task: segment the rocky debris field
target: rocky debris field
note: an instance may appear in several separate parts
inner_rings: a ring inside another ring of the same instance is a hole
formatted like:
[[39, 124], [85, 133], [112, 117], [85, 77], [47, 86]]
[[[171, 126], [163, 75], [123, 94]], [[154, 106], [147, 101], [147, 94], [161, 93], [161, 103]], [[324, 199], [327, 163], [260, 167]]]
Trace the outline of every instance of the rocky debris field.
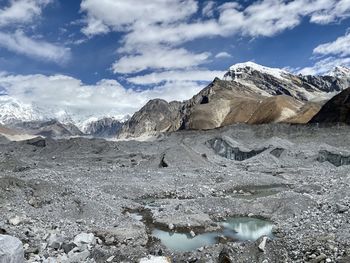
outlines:
[[[346, 126], [323, 127], [313, 126], [295, 126], [279, 124], [254, 126], [238, 125], [210, 131], [186, 131], [167, 134], [149, 142], [127, 141], [113, 142], [100, 139], [74, 138], [65, 140], [35, 139], [16, 143], [0, 138], [0, 262], [48, 262], [253, 262], [265, 263], [280, 262], [350, 262], [350, 128]], [[271, 233], [260, 232], [256, 229], [249, 229], [256, 237], [244, 240], [235, 237], [245, 229], [224, 230], [230, 219], [239, 217], [264, 220], [273, 225]], [[175, 245], [183, 244], [185, 249], [177, 250], [172, 247], [172, 238], [179, 238]], [[164, 233], [169, 243], [158, 237], [154, 233]], [[201, 245], [190, 249], [194, 241]], [[207, 245], [207, 236], [212, 237]]]

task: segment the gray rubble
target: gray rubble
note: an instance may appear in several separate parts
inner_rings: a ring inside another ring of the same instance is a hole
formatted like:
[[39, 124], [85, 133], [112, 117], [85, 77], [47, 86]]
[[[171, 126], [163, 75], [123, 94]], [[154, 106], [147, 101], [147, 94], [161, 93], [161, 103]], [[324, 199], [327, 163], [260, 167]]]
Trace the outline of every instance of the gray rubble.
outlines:
[[[186, 131], [167, 134], [156, 140], [146, 142], [132, 141], [111, 142], [100, 139], [75, 138], [63, 140], [45, 139], [45, 143], [38, 144], [0, 140], [0, 234], [18, 238], [23, 244], [24, 255], [27, 262], [146, 262], [151, 258], [172, 262], [350, 262], [350, 167], [347, 162], [332, 163], [333, 158], [320, 158], [326, 151], [346, 157], [350, 149], [350, 128], [346, 126], [325, 127], [273, 124], [256, 126], [237, 125], [210, 131]], [[177, 252], [168, 248], [152, 235], [152, 229], [185, 233], [197, 236], [204, 232], [216, 231], [220, 226], [216, 223], [234, 216], [255, 217], [268, 220], [274, 224], [273, 238], [262, 237], [255, 241], [238, 241], [221, 239], [217, 244], [203, 247], [189, 252]], [[28, 168], [18, 171], [13, 169], [20, 164]], [[221, 139], [215, 146], [209, 142], [214, 139]], [[245, 155], [253, 150], [255, 154]], [[237, 158], [232, 158], [232, 150]]]

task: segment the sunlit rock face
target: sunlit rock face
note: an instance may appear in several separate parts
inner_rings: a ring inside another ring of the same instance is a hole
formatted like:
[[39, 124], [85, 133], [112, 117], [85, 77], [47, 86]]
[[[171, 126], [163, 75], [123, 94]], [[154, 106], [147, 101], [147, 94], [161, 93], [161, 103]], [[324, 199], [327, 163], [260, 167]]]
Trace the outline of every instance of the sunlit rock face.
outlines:
[[128, 121], [124, 124], [119, 133], [118, 138], [137, 137], [156, 135], [163, 132], [174, 131], [181, 129], [190, 130], [204, 130], [213, 129], [237, 123], [259, 124], [268, 123], [308, 123], [318, 112], [324, 103], [338, 93], [347, 88], [350, 82], [350, 70], [345, 68], [337, 68], [325, 76], [297, 75], [290, 73], [285, 70], [265, 67], [252, 62], [248, 62], [232, 65], [222, 79], [217, 78], [201, 91], [189, 100], [182, 102], [174, 102], [168, 103], [161, 100], [153, 100], [149, 102]]

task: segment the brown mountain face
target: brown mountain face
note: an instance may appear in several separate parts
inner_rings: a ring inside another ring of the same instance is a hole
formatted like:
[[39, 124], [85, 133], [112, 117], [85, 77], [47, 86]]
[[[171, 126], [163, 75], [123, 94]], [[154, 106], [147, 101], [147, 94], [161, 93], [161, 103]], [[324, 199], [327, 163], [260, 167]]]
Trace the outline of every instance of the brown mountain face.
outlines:
[[350, 124], [350, 88], [348, 88], [335, 96], [325, 104], [317, 114], [311, 119], [310, 123], [343, 123]]
[[172, 102], [168, 103], [167, 101], [159, 99], [155, 99], [150, 101], [142, 108], [131, 117], [122, 127], [119, 132], [119, 138], [125, 138], [145, 136], [151, 136], [156, 134], [159, 132], [167, 132], [174, 131], [179, 129], [181, 124], [180, 109], [183, 103], [177, 102]]
[[346, 88], [350, 82], [350, 75], [339, 70], [328, 76], [312, 76], [294, 75], [279, 69], [272, 69], [249, 62], [232, 66], [222, 81], [218, 78], [189, 100], [182, 102], [168, 102], [159, 99], [150, 101], [127, 122], [123, 126], [118, 135], [119, 138], [139, 137], [145, 135], [156, 134], [160, 132], [175, 131], [180, 129], [201, 130], [212, 129], [237, 123], [257, 124], [283, 122], [292, 123], [308, 123], [319, 110], [332, 93], [339, 92]]

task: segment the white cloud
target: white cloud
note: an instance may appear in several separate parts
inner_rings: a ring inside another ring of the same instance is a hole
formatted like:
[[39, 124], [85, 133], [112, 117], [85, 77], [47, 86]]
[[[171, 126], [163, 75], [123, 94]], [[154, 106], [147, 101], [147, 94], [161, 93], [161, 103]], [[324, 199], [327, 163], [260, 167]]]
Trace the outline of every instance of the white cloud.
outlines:
[[52, 0], [12, 0], [9, 5], [0, 10], [0, 27], [6, 26], [8, 25], [12, 25], [16, 23], [26, 23], [30, 22], [41, 14], [42, 8], [49, 4]]
[[229, 53], [225, 52], [221, 52], [217, 54], [216, 53], [215, 58], [231, 58], [232, 57]]
[[214, 1], [208, 1], [204, 3], [204, 6], [202, 10], [202, 15], [208, 17], [212, 17], [214, 14], [214, 8], [216, 4]]
[[18, 30], [12, 34], [0, 32], [0, 47], [6, 48], [7, 50], [21, 54], [31, 57], [41, 59], [58, 63], [65, 63], [70, 57], [70, 49], [41, 40], [32, 39], [26, 36], [22, 31]]
[[82, 31], [85, 35], [89, 36], [99, 34], [104, 34], [109, 32], [109, 28], [100, 20], [93, 18], [89, 18], [88, 21], [87, 26], [82, 29]]
[[112, 68], [115, 73], [132, 73], [142, 71], [148, 69], [173, 69], [186, 68], [199, 65], [205, 63], [211, 54], [206, 52], [205, 53], [195, 54], [191, 53], [185, 49], [170, 49], [159, 46], [158, 47], [154, 47], [143, 50], [141, 54], [124, 56], [113, 64]]
[[[81, 9], [86, 15], [86, 24], [82, 31], [87, 35], [91, 36], [112, 31], [118, 31], [123, 33], [122, 46], [118, 50], [122, 56], [115, 63], [113, 67], [117, 67], [116, 72], [132, 73], [136, 71], [137, 66], [133, 67], [127, 72], [130, 62], [136, 59], [138, 64], [142, 58], [146, 58], [141, 68], [173, 69], [166, 60], [159, 60], [159, 63], [155, 63], [148, 59], [150, 55], [145, 51], [145, 47], [152, 47], [155, 51], [159, 47], [178, 50], [180, 46], [186, 42], [205, 37], [226, 37], [234, 35], [240, 35], [252, 37], [265, 36], [271, 36], [295, 27], [300, 24], [303, 19], [308, 19], [313, 23], [330, 23], [347, 18], [350, 14], [350, 0], [266, 0], [256, 1], [245, 7], [235, 2], [229, 1], [217, 7], [214, 0], [202, 3], [200, 11], [198, 7], [200, 2], [195, 0], [151, 0], [142, 2], [135, 0], [126, 1], [122, 0], [82, 0]], [[198, 61], [193, 59], [193, 64], [185, 67], [198, 66]], [[203, 14], [199, 18], [194, 15], [199, 13]], [[122, 72], [117, 68], [122, 64]]]
[[[3, 31], [0, 31], [0, 48], [4, 48], [10, 51], [33, 58], [59, 63], [65, 63], [70, 57], [70, 49], [63, 46], [48, 42], [44, 40], [39, 40], [29, 36], [23, 32], [26, 27], [31, 27], [35, 25], [35, 21], [40, 19], [43, 9], [49, 4], [53, 2], [53, 0], [11, 0], [8, 5], [1, 9], [0, 10], [0, 27]], [[21, 30], [17, 29], [15, 32], [13, 28], [18, 28], [20, 25]]]
[[199, 7], [195, 0], [152, 0], [148, 1], [130, 0], [126, 1], [124, 0], [83, 0], [81, 3], [81, 10], [87, 13], [87, 27], [83, 29], [83, 32], [92, 35], [102, 33], [98, 26], [96, 31], [91, 30], [96, 27], [90, 24], [96, 24], [99, 20], [101, 25], [111, 30], [122, 31], [126, 31], [133, 27], [136, 22], [145, 25], [160, 23], [169, 23], [184, 19], [195, 13]]
[[180, 81], [196, 81], [200, 82], [204, 81], [207, 82], [211, 81], [216, 77], [222, 78], [226, 71], [221, 71], [199, 70], [191, 70], [187, 71], [168, 71], [157, 73], [153, 73], [141, 76], [132, 77], [127, 79], [130, 82], [135, 84], [142, 85], [157, 84], [165, 81], [169, 82]]
[[331, 42], [326, 43], [319, 45], [315, 48], [314, 47], [313, 53], [320, 56], [313, 59], [317, 60], [313, 66], [303, 68], [298, 70], [298, 72], [305, 75], [326, 74], [332, 71], [335, 67], [340, 66], [350, 67], [350, 33], [346, 33], [344, 36], [340, 36], [335, 40]]
[[60, 75], [48, 76], [39, 74], [35, 75], [11, 75], [2, 71], [0, 74], [0, 86], [5, 88], [10, 96], [26, 103], [35, 105], [48, 111], [57, 109], [57, 114], [63, 111], [72, 114], [76, 119], [81, 120], [92, 116], [96, 117], [111, 116], [122, 117], [127, 114], [131, 114], [140, 109], [149, 99], [160, 98], [170, 101], [175, 100], [183, 100], [188, 99], [204, 87], [192, 81], [169, 81], [152, 89], [142, 90], [134, 90], [125, 88], [115, 80], [105, 79], [93, 85], [87, 85], [75, 78], [64, 75]]
[[328, 2], [330, 7], [331, 4], [331, 8], [324, 8], [317, 11], [312, 14], [310, 21], [315, 23], [322, 24], [326, 24], [337, 21], [338, 20], [342, 20], [347, 18], [350, 17], [350, 2], [349, 0], [345, 0], [329, 1], [324, 0], [324, 3], [325, 7]]
[[340, 37], [335, 40], [335, 41], [319, 45], [312, 51], [316, 54], [327, 55], [335, 55], [346, 56], [350, 55], [350, 34], [346, 34], [346, 35]]

